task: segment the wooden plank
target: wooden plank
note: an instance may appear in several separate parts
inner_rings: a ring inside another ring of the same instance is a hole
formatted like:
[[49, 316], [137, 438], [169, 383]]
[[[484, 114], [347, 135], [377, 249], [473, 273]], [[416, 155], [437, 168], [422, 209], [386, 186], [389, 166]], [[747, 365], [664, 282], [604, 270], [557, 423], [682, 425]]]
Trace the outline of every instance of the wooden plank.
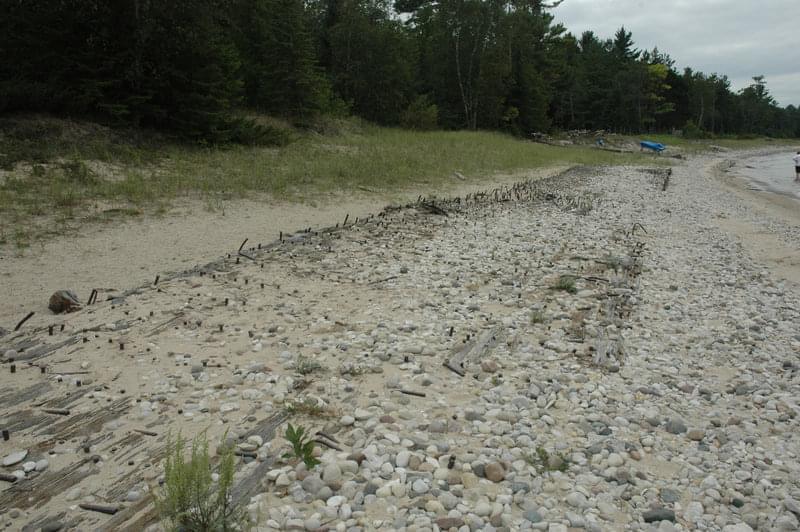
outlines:
[[[250, 498], [258, 493], [262, 481], [273, 466], [274, 459], [271, 455], [269, 459], [262, 462], [250, 472], [251, 473], [234, 486], [232, 490], [232, 497], [233, 501], [244, 505], [248, 503]], [[271, 441], [275, 436], [277, 429], [288, 419], [289, 415], [284, 410], [263, 421], [245, 436], [257, 435], [261, 437], [265, 443]]]
[[49, 501], [53, 496], [58, 495], [68, 490], [86, 478], [99, 472], [92, 462], [91, 458], [85, 458], [57, 471], [46, 471], [36, 477], [21, 483], [16, 483], [9, 488], [0, 493], [0, 508], [19, 508], [23, 509], [40, 507]]
[[72, 345], [78, 342], [79, 338], [76, 336], [57, 343], [37, 346], [19, 353], [15, 358], [16, 361], [30, 361], [42, 358], [66, 346]]
[[49, 382], [45, 381], [45, 382], [36, 383], [28, 387], [19, 389], [11, 389], [6, 393], [0, 395], [0, 405], [3, 405], [3, 408], [9, 408], [49, 393], [53, 389]]
[[495, 326], [485, 331], [479, 335], [475, 341], [467, 344], [460, 349], [443, 364], [452, 371], [461, 370], [463, 373], [469, 365], [477, 362], [489, 354], [499, 342], [505, 338], [505, 330], [503, 326]]
[[171, 318], [157, 325], [150, 330], [145, 336], [147, 337], [151, 337], [160, 333], [184, 317], [184, 312], [179, 312], [178, 314]]
[[72, 415], [58, 422], [51, 424], [37, 432], [37, 435], [52, 435], [51, 439], [40, 442], [39, 447], [53, 444], [58, 440], [68, 440], [73, 438], [86, 436], [97, 433], [102, 427], [106, 423], [121, 416], [127, 411], [132, 400], [129, 396], [106, 405], [95, 410]]
[[21, 532], [40, 532], [45, 526], [54, 524], [59, 522], [62, 526], [61, 530], [65, 531], [70, 530], [77, 529], [80, 523], [80, 519], [76, 517], [69, 518], [66, 512], [61, 512], [55, 515], [41, 515], [36, 517], [26, 525], [22, 527]]

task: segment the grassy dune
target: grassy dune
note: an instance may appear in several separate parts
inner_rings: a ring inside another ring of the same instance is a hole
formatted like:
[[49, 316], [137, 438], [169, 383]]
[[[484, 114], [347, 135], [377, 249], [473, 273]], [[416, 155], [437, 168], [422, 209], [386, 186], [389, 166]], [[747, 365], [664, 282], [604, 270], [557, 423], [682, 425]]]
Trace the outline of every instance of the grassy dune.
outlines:
[[[434, 190], [457, 171], [473, 181], [498, 173], [568, 164], [604, 165], [668, 163], [666, 159], [647, 154], [600, 151], [590, 145], [562, 147], [532, 143], [498, 133], [457, 131], [416, 132], [375, 126], [352, 120], [328, 122], [320, 133], [291, 131], [294, 141], [282, 148], [241, 146], [207, 147], [177, 143], [159, 135], [140, 132], [119, 133], [97, 125], [40, 117], [0, 121], [0, 244], [13, 242], [23, 248], [34, 237], [61, 230], [77, 221], [167, 211], [176, 198], [201, 199], [210, 207], [225, 199], [263, 196], [300, 201], [333, 191], [346, 192], [362, 188], [383, 192], [412, 188], [421, 192]], [[656, 139], [690, 152], [705, 149], [713, 141], [689, 142], [657, 135]], [[765, 141], [727, 142], [729, 147], [751, 147]], [[632, 139], [610, 137], [609, 142], [631, 146]]]

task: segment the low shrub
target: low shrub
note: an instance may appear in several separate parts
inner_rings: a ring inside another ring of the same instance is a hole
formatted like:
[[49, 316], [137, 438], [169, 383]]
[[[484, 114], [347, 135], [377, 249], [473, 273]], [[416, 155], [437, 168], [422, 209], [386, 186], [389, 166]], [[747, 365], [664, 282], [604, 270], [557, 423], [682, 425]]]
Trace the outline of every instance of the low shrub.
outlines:
[[186, 460], [186, 442], [180, 435], [173, 441], [168, 441], [165, 467], [164, 484], [156, 498], [157, 510], [170, 531], [217, 532], [225, 532], [239, 530], [244, 518], [243, 509], [231, 499], [231, 491], [235, 469], [235, 459], [232, 446], [226, 446], [220, 455], [218, 471], [219, 477], [218, 482], [214, 482], [206, 435], [202, 434], [193, 439], [190, 460]]

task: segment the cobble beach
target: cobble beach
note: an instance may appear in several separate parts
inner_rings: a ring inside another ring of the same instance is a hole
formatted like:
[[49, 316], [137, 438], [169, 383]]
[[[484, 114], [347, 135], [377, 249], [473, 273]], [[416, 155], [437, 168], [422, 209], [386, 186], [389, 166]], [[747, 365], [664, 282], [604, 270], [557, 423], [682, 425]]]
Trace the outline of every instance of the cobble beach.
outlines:
[[[768, 237], [772, 252], [800, 249], [798, 225], [746, 199], [749, 193], [722, 156], [694, 158], [670, 168], [573, 168], [557, 175], [447, 201], [429, 199], [322, 230], [284, 234], [275, 242], [248, 242], [210, 265], [173, 275], [66, 316], [40, 316], [2, 337], [2, 426], [10, 428], [10, 440], [2, 442], [3, 472], [17, 481], [0, 483], [0, 506], [10, 509], [0, 519], [12, 531], [54, 523], [86, 529], [159, 530], [150, 497], [163, 473], [161, 464], [168, 435], [206, 433], [214, 449], [225, 435], [238, 452], [233, 498], [242, 504], [255, 530], [724, 530], [797, 530], [800, 507], [798, 415], [800, 391], [800, 297], [793, 258], [762, 255], [756, 247]], [[319, 465], [311, 469], [285, 457], [287, 421], [313, 434]], [[85, 509], [87, 504], [114, 509], [113, 515]]]

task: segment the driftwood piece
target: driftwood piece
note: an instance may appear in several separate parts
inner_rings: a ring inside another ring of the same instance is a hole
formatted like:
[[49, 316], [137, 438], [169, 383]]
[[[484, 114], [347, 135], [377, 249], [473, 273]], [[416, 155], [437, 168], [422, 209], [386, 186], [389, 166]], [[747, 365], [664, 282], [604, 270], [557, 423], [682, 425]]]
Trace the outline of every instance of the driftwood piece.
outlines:
[[87, 503], [82, 503], [78, 506], [85, 510], [93, 511], [103, 513], [109, 515], [113, 515], [117, 513], [119, 509], [117, 505], [103, 505]]
[[467, 344], [456, 352], [449, 360], [445, 361], [444, 366], [458, 374], [466, 373], [465, 369], [468, 365], [476, 362], [488, 355], [497, 344], [505, 337], [504, 328], [501, 326], [497, 326], [483, 332], [475, 341]]
[[448, 216], [447, 211], [431, 202], [421, 202], [418, 207], [418, 209], [424, 212], [431, 214], [443, 216]]
[[184, 312], [180, 312], [173, 317], [157, 325], [146, 334], [147, 338], [158, 334], [170, 326], [177, 321], [184, 317]]
[[[262, 462], [237, 484], [231, 490], [232, 501], [244, 504], [248, 502], [251, 497], [258, 492], [261, 482], [273, 467], [274, 458], [270, 458]], [[287, 412], [280, 412], [265, 420], [245, 436], [257, 435], [262, 437], [263, 441], [267, 442], [273, 439], [278, 428], [285, 422], [288, 417]]]
[[54, 422], [43, 427], [38, 431], [36, 435], [49, 435], [51, 438], [40, 441], [40, 446], [52, 445], [57, 441], [86, 436], [97, 433], [104, 424], [123, 415], [129, 408], [133, 398], [126, 397], [109, 403], [98, 409], [74, 414], [57, 422]]
[[79, 483], [85, 478], [98, 472], [90, 458], [86, 458], [57, 471], [46, 471], [38, 476], [23, 483], [17, 483], [0, 493], [0, 507], [7, 508], [19, 508], [24, 509], [41, 507], [53, 497], [61, 494]]
[[27, 315], [15, 326], [14, 331], [18, 331], [26, 321], [28, 321], [35, 313], [36, 312], [32, 311]]
[[19, 352], [15, 358], [16, 361], [31, 360], [42, 358], [63, 347], [72, 345], [78, 342], [79, 338], [77, 337], [71, 337], [61, 342], [47, 345], [39, 345], [31, 349], [26, 349], [25, 351]]
[[381, 279], [369, 282], [368, 284], [372, 285], [381, 283], [396, 279], [399, 277], [397, 275], [393, 275], [388, 277]]
[[5, 409], [15, 406], [42, 396], [49, 392], [52, 388], [49, 382], [43, 382], [34, 384], [25, 388], [15, 389], [8, 390], [6, 393], [0, 394], [0, 404]]
[[44, 408], [43, 407], [42, 411], [49, 414], [54, 414], [59, 415], [66, 416], [70, 415], [70, 410], [66, 409]]
[[151, 497], [143, 497], [138, 501], [131, 505], [127, 505], [115, 514], [113, 518], [104, 523], [99, 525], [94, 529], [98, 532], [116, 532], [120, 531], [131, 532], [138, 532], [146, 529], [148, 525], [158, 521], [157, 511]]
[[338, 452], [342, 452], [342, 448], [331, 442], [330, 442], [323, 438], [315, 438], [313, 441], [317, 443], [325, 446]]
[[461, 377], [465, 377], [465, 372], [461, 369], [454, 366], [448, 361], [445, 361], [443, 364], [444, 367], [455, 373]]

